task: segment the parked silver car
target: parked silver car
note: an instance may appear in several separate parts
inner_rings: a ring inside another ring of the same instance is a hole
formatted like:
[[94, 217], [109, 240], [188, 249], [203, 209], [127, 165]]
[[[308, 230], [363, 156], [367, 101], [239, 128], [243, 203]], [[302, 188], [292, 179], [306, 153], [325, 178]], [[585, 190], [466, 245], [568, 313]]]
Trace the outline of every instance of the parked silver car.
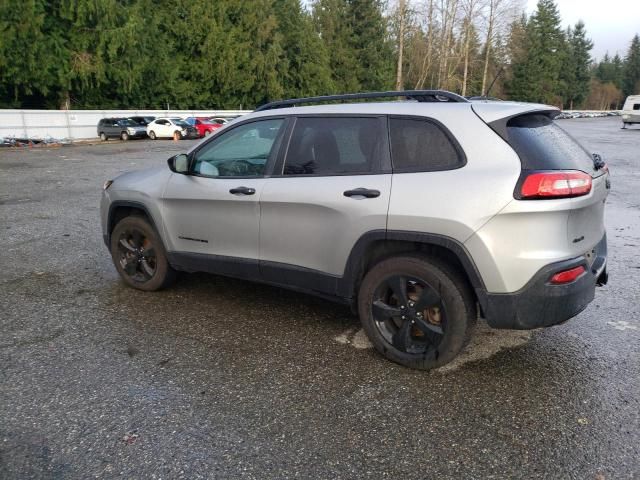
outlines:
[[[106, 183], [101, 205], [103, 234], [117, 270], [129, 286], [153, 291], [170, 285], [177, 271], [203, 271], [288, 287], [350, 304], [360, 317], [364, 329], [378, 351], [391, 360], [413, 368], [430, 369], [451, 361], [467, 343], [479, 313], [494, 328], [529, 329], [559, 324], [578, 314], [592, 301], [596, 284], [606, 284], [606, 237], [603, 217], [605, 201], [610, 187], [608, 170], [600, 157], [588, 153], [552, 121], [558, 109], [544, 105], [469, 100], [445, 91], [411, 91], [358, 94], [291, 100], [269, 104], [240, 119], [186, 153], [168, 159], [169, 167], [124, 174]], [[408, 101], [297, 106], [293, 105], [401, 95]]]

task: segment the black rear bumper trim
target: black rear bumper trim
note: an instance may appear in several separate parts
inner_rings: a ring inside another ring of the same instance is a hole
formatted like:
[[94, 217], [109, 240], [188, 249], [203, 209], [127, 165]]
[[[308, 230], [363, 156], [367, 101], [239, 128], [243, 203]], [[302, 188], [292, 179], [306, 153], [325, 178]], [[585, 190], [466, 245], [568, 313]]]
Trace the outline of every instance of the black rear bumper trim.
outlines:
[[[594, 298], [596, 285], [605, 284], [608, 278], [606, 270], [607, 256], [606, 233], [595, 248], [595, 259], [590, 266], [585, 256], [554, 263], [542, 268], [524, 288], [517, 292], [509, 294], [498, 294], [486, 293], [484, 312], [484, 316], [491, 327], [505, 329], [532, 329], [560, 324], [579, 314]], [[587, 272], [573, 282], [565, 285], [553, 285], [548, 282], [554, 273], [583, 265]]]

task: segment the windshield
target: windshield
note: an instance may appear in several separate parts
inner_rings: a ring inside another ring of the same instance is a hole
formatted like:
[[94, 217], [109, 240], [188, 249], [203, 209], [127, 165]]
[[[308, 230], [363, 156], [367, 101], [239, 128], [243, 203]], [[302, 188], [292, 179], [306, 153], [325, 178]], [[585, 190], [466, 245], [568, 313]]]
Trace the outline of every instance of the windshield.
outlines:
[[172, 117], [172, 122], [178, 126], [182, 127], [186, 127], [185, 128], [190, 126], [188, 123], [181, 119], [173, 118]]

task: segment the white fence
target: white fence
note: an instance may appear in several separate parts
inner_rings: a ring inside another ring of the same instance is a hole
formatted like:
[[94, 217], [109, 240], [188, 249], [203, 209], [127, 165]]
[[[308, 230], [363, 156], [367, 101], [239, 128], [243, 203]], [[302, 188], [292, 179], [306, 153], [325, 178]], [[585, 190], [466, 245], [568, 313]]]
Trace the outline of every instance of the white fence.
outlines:
[[250, 112], [245, 110], [0, 110], [0, 138], [19, 138], [44, 139], [50, 137], [57, 139], [66, 139], [73, 140], [97, 138], [96, 126], [100, 118], [141, 116], [166, 116], [186, 118], [192, 116], [236, 117]]

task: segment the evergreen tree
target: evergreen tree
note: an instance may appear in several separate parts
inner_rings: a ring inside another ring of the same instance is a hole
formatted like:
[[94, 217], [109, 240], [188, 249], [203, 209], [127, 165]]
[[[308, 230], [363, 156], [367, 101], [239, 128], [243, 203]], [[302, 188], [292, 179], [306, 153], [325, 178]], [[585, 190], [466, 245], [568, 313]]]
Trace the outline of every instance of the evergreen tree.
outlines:
[[50, 13], [58, 2], [49, 2], [44, 0], [0, 1], [0, 105], [7, 107], [37, 107], [47, 105], [56, 108], [64, 72], [68, 59], [68, 53], [64, 45], [64, 39], [61, 34], [64, 30], [64, 25], [54, 20]]
[[593, 47], [593, 44], [590, 39], [586, 38], [586, 32], [584, 23], [579, 21], [573, 30], [569, 29], [567, 38], [565, 67], [561, 72], [565, 82], [565, 89], [564, 104], [570, 109], [581, 105], [588, 95], [591, 76], [590, 70], [591, 60], [590, 52]]
[[274, 6], [278, 24], [277, 30], [281, 36], [285, 60], [280, 73], [282, 79], [285, 98], [327, 94], [333, 90], [333, 86], [329, 64], [329, 56], [326, 48], [320, 37], [314, 28], [311, 17], [303, 8], [299, 0], [276, 0]]
[[538, 0], [537, 8], [527, 23], [527, 30], [526, 37], [527, 49], [524, 61], [524, 68], [521, 74], [525, 73], [528, 80], [528, 86], [520, 84], [522, 90], [514, 92], [519, 100], [546, 103], [551, 104], [558, 103], [562, 89], [560, 79], [563, 57], [565, 53], [565, 38], [560, 26], [560, 17], [556, 6], [553, 0]]
[[349, 5], [347, 0], [316, 0], [312, 5], [313, 16], [315, 27], [325, 46], [329, 56], [329, 64], [333, 84], [334, 92], [354, 92], [360, 90], [358, 59], [351, 45], [354, 34], [349, 16]]
[[637, 94], [640, 94], [640, 37], [637, 33], [633, 38], [627, 54], [625, 58], [624, 72], [623, 89], [625, 96]]
[[392, 88], [394, 79], [394, 68], [392, 46], [388, 36], [387, 23], [382, 11], [382, 4], [380, 0], [349, 0], [347, 10], [352, 34], [350, 46], [356, 57], [356, 73], [361, 89], [366, 91], [385, 90]]
[[506, 75], [505, 84], [505, 88], [508, 94], [509, 98], [516, 100], [523, 100], [527, 98], [530, 79], [530, 66], [528, 60], [528, 21], [526, 15], [523, 14], [519, 19], [511, 24], [507, 46], [507, 56], [510, 62], [510, 68]]

